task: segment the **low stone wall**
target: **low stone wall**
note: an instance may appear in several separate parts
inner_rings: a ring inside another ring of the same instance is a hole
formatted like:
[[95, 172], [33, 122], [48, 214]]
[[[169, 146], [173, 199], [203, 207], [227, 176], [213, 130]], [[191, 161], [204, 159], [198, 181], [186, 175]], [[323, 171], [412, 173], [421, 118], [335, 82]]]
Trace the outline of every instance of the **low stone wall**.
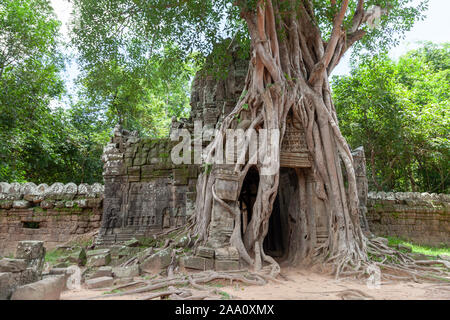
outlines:
[[367, 211], [367, 218], [371, 232], [381, 236], [393, 236], [408, 240], [414, 243], [433, 246], [450, 246], [450, 195], [444, 194], [412, 193], [390, 193], [380, 192], [378, 193], [370, 192], [368, 196]]
[[43, 184], [38, 186], [32, 183], [21, 184], [15, 183], [0, 183], [0, 255], [8, 256], [14, 253], [19, 241], [28, 240], [34, 240], [45, 241], [46, 248], [50, 250], [63, 243], [72, 240], [75, 236], [88, 233], [99, 228], [101, 223], [104, 187], [99, 184], [90, 185], [82, 184], [78, 186], [72, 183], [67, 184], [57, 183], [50, 186]]

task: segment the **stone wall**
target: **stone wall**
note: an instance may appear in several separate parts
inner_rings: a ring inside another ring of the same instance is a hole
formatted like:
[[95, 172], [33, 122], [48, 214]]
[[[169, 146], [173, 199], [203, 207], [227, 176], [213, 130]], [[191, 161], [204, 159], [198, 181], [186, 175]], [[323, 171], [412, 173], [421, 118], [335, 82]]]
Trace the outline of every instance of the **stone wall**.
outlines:
[[146, 237], [164, 229], [185, 224], [187, 218], [192, 212], [195, 199], [195, 189], [198, 173], [198, 167], [194, 165], [174, 165], [170, 159], [170, 152], [175, 143], [167, 139], [138, 138], [136, 134], [116, 128], [113, 138], [105, 149], [103, 159], [104, 163], [105, 195], [102, 226], [98, 243], [106, 245], [130, 239], [134, 237]]
[[90, 185], [82, 184], [78, 186], [72, 183], [67, 184], [57, 183], [50, 186], [43, 184], [38, 186], [32, 183], [21, 184], [15, 183], [0, 183], [0, 255], [8, 256], [14, 253], [19, 241], [26, 240], [34, 240], [45, 241], [46, 248], [50, 250], [63, 243], [71, 240], [76, 236], [90, 232], [99, 228], [101, 221], [104, 187], [99, 184]]
[[367, 211], [367, 218], [371, 232], [381, 236], [393, 236], [405, 239], [413, 242], [419, 244], [434, 246], [450, 246], [450, 195], [443, 194], [413, 193], [388, 193], [380, 192], [378, 193], [370, 192], [368, 196]]

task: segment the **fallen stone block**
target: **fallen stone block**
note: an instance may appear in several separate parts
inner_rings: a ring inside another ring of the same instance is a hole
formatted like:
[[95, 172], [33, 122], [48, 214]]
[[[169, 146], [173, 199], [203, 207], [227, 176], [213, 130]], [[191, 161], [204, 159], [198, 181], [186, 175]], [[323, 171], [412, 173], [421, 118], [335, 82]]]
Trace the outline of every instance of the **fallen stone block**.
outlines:
[[206, 258], [214, 258], [215, 253], [214, 249], [202, 246], [199, 246], [196, 253], [198, 256]]
[[5, 300], [9, 299], [12, 293], [12, 274], [10, 273], [0, 273], [0, 300]]
[[95, 289], [109, 287], [113, 285], [114, 281], [115, 280], [111, 277], [100, 277], [98, 278], [86, 280], [86, 284], [89, 289]]
[[90, 267], [98, 267], [107, 266], [111, 261], [111, 257], [110, 253], [106, 253], [108, 254], [102, 254], [89, 257], [87, 261], [87, 266]]
[[112, 267], [108, 266], [103, 266], [96, 270], [89, 278], [90, 279], [98, 278], [103, 277], [112, 277], [112, 273], [113, 271]]
[[171, 255], [169, 251], [167, 250], [161, 250], [142, 261], [140, 266], [141, 270], [145, 272], [150, 273], [161, 270], [166, 268], [170, 265], [171, 261]]
[[22, 259], [14, 259], [4, 258], [0, 260], [0, 272], [21, 272], [25, 270], [26, 270], [28, 265], [26, 260]]
[[16, 259], [26, 259], [28, 266], [36, 270], [40, 275], [42, 272], [45, 260], [45, 254], [46, 252], [43, 241], [19, 241], [16, 252]]
[[11, 300], [59, 300], [62, 291], [65, 285], [65, 276], [51, 276], [44, 279], [36, 282], [18, 287], [11, 296]]
[[218, 271], [235, 271], [240, 269], [240, 266], [239, 261], [234, 261], [220, 260], [216, 260], [215, 263], [215, 270]]
[[86, 254], [88, 258], [94, 256], [100, 255], [109, 254], [111, 253], [110, 249], [99, 249], [95, 250], [90, 250], [86, 252]]
[[238, 250], [234, 247], [230, 247], [232, 246], [228, 247], [215, 249], [215, 258], [218, 260], [231, 260], [238, 261], [239, 259], [239, 255]]
[[214, 260], [196, 256], [186, 256], [188, 257], [183, 257], [181, 260], [181, 264], [184, 268], [188, 268], [192, 269], [205, 271], [206, 270], [210, 270], [214, 269]]
[[113, 273], [115, 277], [120, 278], [130, 278], [137, 277], [141, 274], [140, 273], [139, 265], [131, 265], [133, 266], [123, 267], [117, 267], [113, 269]]

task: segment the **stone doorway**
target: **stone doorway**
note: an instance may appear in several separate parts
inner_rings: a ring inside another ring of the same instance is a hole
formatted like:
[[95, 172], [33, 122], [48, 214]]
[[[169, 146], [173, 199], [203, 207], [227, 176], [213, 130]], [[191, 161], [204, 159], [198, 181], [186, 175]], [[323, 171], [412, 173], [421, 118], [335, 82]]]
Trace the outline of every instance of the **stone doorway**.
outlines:
[[[295, 216], [295, 210], [299, 210], [299, 201], [298, 178], [295, 168], [280, 168], [280, 184], [277, 197], [274, 203], [271, 216], [269, 222], [269, 228], [268, 233], [264, 241], [263, 245], [265, 253], [270, 256], [279, 261], [285, 260], [288, 256], [289, 252], [289, 242], [290, 228], [289, 215]], [[244, 180], [239, 198], [239, 206], [242, 213], [242, 234], [244, 234], [248, 224], [251, 220], [253, 207], [257, 194], [259, 182], [259, 174], [256, 168], [252, 167], [248, 172]]]

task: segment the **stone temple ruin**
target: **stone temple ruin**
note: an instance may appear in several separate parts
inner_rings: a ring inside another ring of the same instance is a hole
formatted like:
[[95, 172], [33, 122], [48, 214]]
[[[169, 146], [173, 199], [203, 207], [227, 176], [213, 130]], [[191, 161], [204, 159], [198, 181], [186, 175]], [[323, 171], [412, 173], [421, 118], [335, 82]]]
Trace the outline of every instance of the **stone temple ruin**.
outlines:
[[[55, 183], [51, 185], [0, 183], [0, 257], [0, 294], [0, 299], [58, 299], [75, 267], [85, 268], [82, 279], [89, 290], [121, 284], [145, 273], [152, 274], [168, 271], [173, 261], [172, 251], [158, 243], [152, 242], [155, 236], [164, 235], [186, 225], [196, 210], [197, 180], [204, 167], [198, 164], [174, 164], [171, 160], [171, 151], [178, 141], [140, 137], [136, 132], [130, 132], [117, 127], [111, 140], [104, 150], [104, 185], [68, 184]], [[373, 232], [377, 235], [401, 237], [421, 244], [437, 246], [450, 243], [450, 196], [433, 194], [368, 192], [364, 153], [361, 147], [352, 152], [359, 194], [362, 227], [365, 232]], [[290, 114], [280, 154], [281, 161], [280, 184], [269, 223], [269, 231], [264, 243], [264, 252], [281, 261], [289, 257], [289, 233], [292, 217], [299, 208], [299, 188], [314, 189], [315, 183], [311, 170], [311, 159], [306, 147], [302, 125]], [[194, 133], [194, 121], [202, 120], [204, 133], [217, 127], [232, 110], [240, 96], [247, 71], [248, 62], [234, 57], [227, 78], [219, 79], [200, 72], [194, 80], [191, 98], [191, 118], [172, 121], [172, 131], [182, 128]], [[180, 259], [180, 266], [189, 269], [227, 271], [243, 269], [237, 249], [228, 245], [235, 221], [221, 207], [213, 204], [208, 243], [192, 252], [187, 248]], [[256, 169], [250, 169], [241, 188], [230, 164], [213, 167], [213, 174], [217, 177], [215, 190], [218, 196], [241, 210], [243, 233], [250, 220], [260, 177]], [[313, 213], [317, 245], [322, 244], [328, 237], [327, 217], [320, 206], [312, 206], [318, 209]], [[46, 250], [59, 252], [59, 257], [48, 271], [43, 272], [45, 246]], [[92, 237], [98, 230], [95, 242], [82, 246], [69, 244], [80, 236]], [[186, 248], [186, 238], [176, 238], [173, 243], [181, 248]], [[304, 205], [312, 207], [310, 201], [321, 202], [312, 196]], [[306, 183], [299, 185], [298, 175], [304, 175]], [[204, 138], [203, 148], [210, 142]]]
[[[138, 138], [137, 133], [116, 128], [111, 141], [105, 149], [103, 158], [105, 187], [104, 212], [100, 234], [97, 240], [97, 245], [110, 245], [129, 240], [136, 237], [148, 237], [165, 229], [184, 225], [195, 209], [196, 190], [197, 180], [200, 170], [204, 170], [200, 164], [174, 165], [170, 158], [171, 149], [179, 142], [163, 139]], [[310, 190], [316, 186], [310, 167], [312, 159], [308, 152], [302, 124], [291, 114], [288, 118], [287, 127], [280, 154], [281, 165], [280, 186], [270, 222], [270, 228], [264, 245], [266, 252], [275, 257], [282, 258], [287, 256], [289, 219], [290, 211], [299, 209], [291, 205], [290, 199], [298, 195], [298, 174], [305, 175], [307, 183], [304, 187]], [[221, 79], [199, 72], [194, 80], [191, 98], [191, 118], [172, 122], [172, 129], [188, 129], [190, 133], [194, 133], [194, 121], [202, 121], [204, 130], [217, 128], [225, 116], [231, 112], [242, 93], [248, 66], [248, 61], [234, 57], [226, 79]], [[255, 200], [259, 179], [257, 169], [250, 170], [240, 191], [237, 177], [233, 171], [234, 165], [215, 166], [213, 174], [218, 178], [215, 189], [219, 197], [240, 208], [243, 213], [243, 231], [251, 218], [253, 204]], [[228, 244], [234, 225], [234, 219], [217, 204], [212, 211], [208, 248], [212, 248], [213, 252], [201, 255], [200, 265], [213, 264], [208, 259], [214, 256], [214, 249], [223, 249], [224, 244]], [[365, 175], [365, 162], [363, 149], [357, 149], [354, 154], [355, 166], [359, 187], [363, 227], [368, 228], [365, 217], [367, 197], [367, 183]], [[317, 245], [323, 243], [328, 236], [328, 227], [325, 213], [319, 210], [315, 215]], [[203, 147], [210, 142], [203, 140]]]

